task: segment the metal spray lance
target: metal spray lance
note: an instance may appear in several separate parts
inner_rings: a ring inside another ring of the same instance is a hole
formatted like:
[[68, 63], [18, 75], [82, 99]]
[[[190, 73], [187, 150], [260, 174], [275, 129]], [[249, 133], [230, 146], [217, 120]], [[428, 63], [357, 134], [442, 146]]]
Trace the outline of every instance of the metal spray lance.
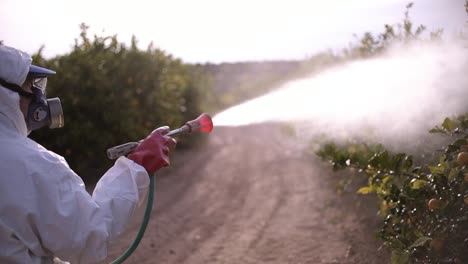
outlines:
[[[182, 133], [191, 133], [196, 132], [209, 133], [213, 130], [213, 125], [211, 117], [207, 114], [203, 112], [197, 119], [186, 122], [186, 124], [179, 128], [172, 130], [165, 134], [167, 136], [171, 136]], [[132, 152], [140, 143], [142, 140], [138, 142], [130, 142], [107, 149], [107, 155], [109, 159], [115, 159], [121, 156], [125, 156]]]

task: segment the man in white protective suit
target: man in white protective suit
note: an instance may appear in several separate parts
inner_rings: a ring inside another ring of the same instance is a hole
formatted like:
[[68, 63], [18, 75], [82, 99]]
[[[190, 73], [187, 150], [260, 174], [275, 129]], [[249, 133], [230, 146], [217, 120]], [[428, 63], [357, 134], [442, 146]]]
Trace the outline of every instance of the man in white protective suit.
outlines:
[[149, 176], [159, 169], [169, 165], [169, 149], [176, 144], [175, 139], [162, 135], [169, 131], [168, 127], [157, 128], [127, 157], [120, 157], [98, 182], [91, 197], [87, 192], [82, 179], [69, 168], [64, 158], [46, 149], [27, 137], [30, 131], [46, 126], [54, 128], [63, 126], [63, 114], [59, 98], [45, 99], [46, 78], [56, 72], [32, 65], [32, 59], [28, 54], [7, 46], [0, 45], [0, 263], [21, 263], [34, 264], [53, 263], [56, 258], [73, 263], [96, 263], [105, 260], [110, 243], [123, 233], [131, 218], [146, 199], [149, 185]]

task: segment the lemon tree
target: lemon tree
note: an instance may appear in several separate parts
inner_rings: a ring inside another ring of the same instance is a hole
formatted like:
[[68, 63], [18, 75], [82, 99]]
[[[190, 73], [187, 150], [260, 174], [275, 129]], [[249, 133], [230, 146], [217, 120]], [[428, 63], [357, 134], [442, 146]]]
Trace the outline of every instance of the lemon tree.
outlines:
[[380, 213], [382, 220], [378, 236], [392, 251], [392, 263], [468, 263], [468, 113], [454, 118], [446, 118], [441, 125], [431, 129], [431, 133], [443, 134], [452, 138], [451, 143], [440, 153], [434, 150], [434, 156], [437, 156], [437, 162], [422, 162], [418, 165], [412, 156], [404, 153], [391, 153], [381, 145], [370, 146], [365, 144], [355, 144], [339, 147], [332, 143], [325, 144], [317, 154], [321, 157], [329, 161], [335, 170], [342, 170], [351, 168], [356, 174], [367, 178], [367, 185], [357, 189], [358, 193], [366, 195], [375, 195], [380, 205]]

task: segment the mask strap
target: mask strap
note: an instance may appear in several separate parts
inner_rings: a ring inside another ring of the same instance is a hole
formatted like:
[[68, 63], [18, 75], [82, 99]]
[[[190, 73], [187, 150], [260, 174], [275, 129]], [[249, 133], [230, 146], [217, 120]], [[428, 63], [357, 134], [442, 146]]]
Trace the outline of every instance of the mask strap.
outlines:
[[19, 95], [33, 99], [35, 98], [35, 94], [31, 93], [25, 91], [19, 86], [18, 85], [7, 82], [2, 79], [0, 79], [0, 85], [6, 88], [19, 94]]

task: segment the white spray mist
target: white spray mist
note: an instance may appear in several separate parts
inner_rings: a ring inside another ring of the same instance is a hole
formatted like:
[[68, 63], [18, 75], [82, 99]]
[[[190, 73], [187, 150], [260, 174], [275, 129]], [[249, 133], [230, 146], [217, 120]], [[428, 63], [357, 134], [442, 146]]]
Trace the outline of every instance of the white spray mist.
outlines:
[[468, 49], [462, 45], [452, 42], [448, 44], [421, 44], [412, 46], [393, 48], [381, 56], [375, 58], [351, 62], [324, 71], [317, 75], [287, 83], [275, 91], [226, 110], [216, 115], [213, 121], [216, 126], [232, 126], [245, 125], [263, 122], [296, 122], [302, 131], [307, 131], [307, 135], [327, 134], [337, 139], [366, 136], [372, 134], [376, 141], [391, 143], [411, 141], [413, 138], [425, 135], [430, 128], [440, 123], [444, 117], [468, 111]]

